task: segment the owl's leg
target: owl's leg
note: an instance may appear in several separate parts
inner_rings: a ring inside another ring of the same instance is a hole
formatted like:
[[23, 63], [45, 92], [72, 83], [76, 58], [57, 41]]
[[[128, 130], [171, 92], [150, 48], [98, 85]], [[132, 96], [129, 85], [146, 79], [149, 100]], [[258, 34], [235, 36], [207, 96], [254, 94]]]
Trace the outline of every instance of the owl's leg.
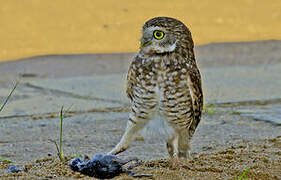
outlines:
[[167, 149], [169, 154], [172, 161], [172, 167], [176, 167], [178, 165], [179, 161], [179, 155], [178, 157], [179, 153], [178, 148], [179, 143], [178, 145], [179, 141], [179, 137], [180, 136], [176, 135], [174, 137], [169, 140], [168, 141], [166, 145], [167, 145]]
[[189, 144], [191, 137], [190, 139], [189, 132], [187, 131], [182, 131], [181, 133], [180, 131], [179, 142], [178, 150], [179, 154], [179, 158], [185, 158], [183, 159], [189, 158], [189, 146], [190, 148]]
[[127, 123], [127, 126], [125, 132], [122, 137], [120, 141], [108, 154], [115, 154], [115, 155], [120, 153], [124, 151], [129, 147], [131, 143], [135, 138], [138, 132], [143, 128], [146, 123], [145, 121], [140, 121], [142, 120], [136, 121], [130, 121], [130, 119]]
[[173, 152], [174, 150], [170, 139], [166, 144], [167, 150], [169, 154], [169, 155], [172, 159], [173, 155]]

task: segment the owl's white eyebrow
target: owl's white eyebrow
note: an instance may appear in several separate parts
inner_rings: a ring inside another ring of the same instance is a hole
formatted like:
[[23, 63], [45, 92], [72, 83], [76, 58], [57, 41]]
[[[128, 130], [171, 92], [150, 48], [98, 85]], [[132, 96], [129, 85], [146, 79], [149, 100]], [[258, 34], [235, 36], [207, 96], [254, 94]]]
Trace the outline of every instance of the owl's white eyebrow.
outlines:
[[150, 31], [159, 30], [163, 30], [161, 27], [153, 26], [146, 28], [145, 31]]

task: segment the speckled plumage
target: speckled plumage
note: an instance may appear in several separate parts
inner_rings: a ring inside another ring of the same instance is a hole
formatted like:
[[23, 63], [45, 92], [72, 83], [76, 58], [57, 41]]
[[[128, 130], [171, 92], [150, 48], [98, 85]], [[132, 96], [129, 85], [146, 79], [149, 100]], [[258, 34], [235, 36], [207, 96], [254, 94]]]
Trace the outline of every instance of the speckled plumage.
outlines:
[[[190, 31], [184, 24], [174, 18], [162, 17], [156, 17], [146, 22], [143, 26], [143, 35], [140, 43], [146, 45], [140, 48], [140, 52], [135, 57], [130, 66], [127, 77], [127, 94], [131, 101], [131, 111], [129, 115], [129, 119], [126, 130], [120, 142], [110, 153], [117, 154], [127, 149], [138, 132], [150, 121], [154, 121], [155, 114], [160, 115], [161, 121], [164, 121], [171, 130], [167, 131], [167, 148], [169, 153], [172, 158], [186, 157], [189, 147], [189, 141], [200, 121], [203, 104], [203, 98], [200, 73], [197, 67], [193, 50], [194, 46]], [[153, 33], [155, 30], [165, 32], [165, 37], [160, 40], [153, 38]]]

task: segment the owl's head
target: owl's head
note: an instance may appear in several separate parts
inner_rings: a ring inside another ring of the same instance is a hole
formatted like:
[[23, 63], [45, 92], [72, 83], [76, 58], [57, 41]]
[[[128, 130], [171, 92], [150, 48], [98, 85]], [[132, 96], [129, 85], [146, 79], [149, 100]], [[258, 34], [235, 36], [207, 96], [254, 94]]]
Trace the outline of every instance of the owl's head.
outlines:
[[193, 43], [190, 31], [182, 22], [173, 18], [165, 17], [157, 17], [147, 21], [143, 26], [141, 42], [140, 49], [142, 53], [152, 55], [157, 55], [175, 52], [178, 49], [184, 48], [189, 49], [189, 48], [193, 49]]

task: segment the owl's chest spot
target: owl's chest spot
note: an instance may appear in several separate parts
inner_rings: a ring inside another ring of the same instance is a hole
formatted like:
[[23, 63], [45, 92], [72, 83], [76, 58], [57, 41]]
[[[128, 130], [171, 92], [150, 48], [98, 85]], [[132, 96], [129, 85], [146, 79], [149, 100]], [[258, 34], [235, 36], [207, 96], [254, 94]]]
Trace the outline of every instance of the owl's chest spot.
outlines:
[[176, 81], [177, 77], [176, 79], [177, 72], [172, 72], [170, 68], [171, 68], [170, 64], [172, 60], [171, 61], [171, 57], [167, 58], [161, 58], [158, 57], [154, 58], [150, 58], [142, 60], [141, 66], [136, 70], [141, 73], [140, 74], [138, 79], [137, 79], [139, 84], [135, 87], [139, 88], [139, 92], [143, 92], [141, 97], [148, 97], [152, 97], [152, 101], [150, 100], [145, 103], [153, 103], [155, 108], [152, 109], [158, 111], [156, 112], [162, 111], [164, 106], [165, 102], [170, 94], [176, 92], [177, 88]]
[[154, 73], [155, 75], [155, 76], [152, 80], [152, 81], [154, 84], [154, 88], [153, 90], [156, 104], [156, 108], [154, 110], [158, 112], [156, 113], [161, 113], [163, 108], [163, 102], [164, 102], [166, 98], [165, 98], [167, 90], [167, 84], [168, 80], [166, 71], [163, 69], [158, 69], [158, 71]]

